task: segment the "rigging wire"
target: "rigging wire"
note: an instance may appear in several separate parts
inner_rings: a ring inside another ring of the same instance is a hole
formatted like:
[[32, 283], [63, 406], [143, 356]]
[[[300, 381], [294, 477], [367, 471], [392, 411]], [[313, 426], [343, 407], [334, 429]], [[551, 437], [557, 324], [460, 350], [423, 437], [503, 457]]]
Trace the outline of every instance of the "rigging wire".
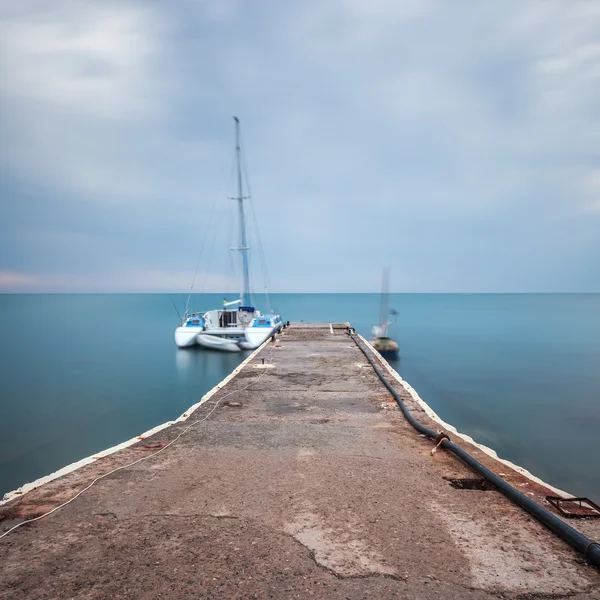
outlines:
[[[216, 196], [214, 202], [214, 207], [225, 196], [227, 188], [232, 180], [235, 166], [235, 155], [234, 153], [229, 170], [229, 175], [223, 186], [222, 193]], [[207, 240], [210, 233], [212, 233], [212, 237], [208, 247], [208, 257], [207, 264], [211, 263], [214, 252], [214, 248], [217, 235], [218, 227], [216, 225], [207, 231]], [[202, 293], [205, 289], [209, 273], [209, 269], [207, 267], [204, 271], [200, 286], [200, 290]]]
[[[229, 268], [224, 291], [228, 295], [236, 287], [232, 283], [237, 280], [238, 276], [236, 267], [236, 263], [233, 259], [233, 252], [238, 251], [234, 244], [236, 219], [234, 213], [233, 204], [231, 204], [227, 211], [228, 217], [231, 213], [234, 218], [227, 218], [227, 222], [230, 224], [229, 231], [227, 251], [228, 265]], [[243, 289], [243, 285], [238, 289]]]
[[260, 231], [254, 205], [252, 198], [251, 188], [248, 173], [245, 153], [243, 144], [241, 144], [241, 165], [248, 192], [248, 198], [252, 216], [259, 254], [259, 262], [260, 262], [264, 286], [264, 292], [267, 305], [268, 311], [272, 313], [272, 309], [268, 290], [270, 286], [270, 282], [266, 262]]
[[269, 277], [262, 242], [258, 228], [258, 223], [254, 207], [254, 204], [250, 197], [250, 203], [252, 218], [256, 232], [257, 244], [259, 252], [259, 260], [261, 267], [264, 285], [264, 293], [269, 313], [272, 312], [270, 297], [268, 290], [270, 286]]
[[[245, 166], [245, 158], [243, 136], [241, 130], [238, 131], [239, 139], [239, 165], [241, 174], [242, 186], [242, 190], [241, 192], [244, 199], [251, 200], [251, 193], [249, 179], [246, 167]], [[250, 251], [252, 247], [251, 241], [252, 235], [252, 231], [250, 230], [246, 243], [247, 249], [245, 250], [248, 264], [248, 270], [250, 273], [251, 267], [251, 260], [252, 256]], [[255, 305], [254, 293], [253, 289], [252, 278], [249, 277], [248, 286], [249, 303], [253, 306]], [[243, 196], [243, 187], [244, 183], [246, 188], [247, 194]]]
[[175, 303], [171, 295], [169, 295], [169, 299], [170, 299], [175, 310], [181, 322], [183, 320]]
[[187, 315], [189, 308], [189, 304], [194, 287], [200, 263], [206, 244], [211, 228], [212, 221], [214, 214], [217, 201], [216, 196], [213, 201], [208, 222], [206, 231], [196, 264], [193, 277], [185, 307], [185, 315]]

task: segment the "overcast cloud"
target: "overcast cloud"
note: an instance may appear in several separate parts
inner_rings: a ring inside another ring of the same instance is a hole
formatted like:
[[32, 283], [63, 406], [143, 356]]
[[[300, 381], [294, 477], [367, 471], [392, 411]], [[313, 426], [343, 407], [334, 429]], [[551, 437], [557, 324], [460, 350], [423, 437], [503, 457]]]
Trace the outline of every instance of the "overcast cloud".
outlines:
[[[0, 291], [183, 291], [189, 288], [200, 249], [204, 248], [197, 280], [200, 291], [225, 291], [231, 282], [232, 204], [233, 115], [240, 116], [253, 195], [273, 291], [378, 291], [383, 265], [391, 265], [393, 291], [414, 292], [600, 291], [600, 2], [565, 0], [478, 2], [453, 0], [343, 0], [283, 2], [218, 0], [135, 1], [7, 0], [0, 9]], [[256, 240], [252, 264], [256, 288], [262, 285]]]

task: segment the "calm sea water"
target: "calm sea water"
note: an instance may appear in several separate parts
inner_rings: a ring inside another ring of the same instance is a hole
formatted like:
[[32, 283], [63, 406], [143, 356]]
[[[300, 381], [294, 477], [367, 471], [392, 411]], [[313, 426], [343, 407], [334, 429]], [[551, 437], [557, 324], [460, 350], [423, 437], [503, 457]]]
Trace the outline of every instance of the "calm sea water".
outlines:
[[[600, 501], [600, 295], [391, 295], [389, 304], [399, 312], [390, 332], [401, 344], [401, 358], [393, 366], [446, 421], [558, 487]], [[168, 295], [0, 295], [0, 495], [74, 461], [132, 437], [164, 421], [176, 418], [237, 366], [248, 354], [177, 350], [172, 335], [178, 320]], [[272, 303], [286, 321], [349, 321], [366, 337], [379, 314], [378, 294], [273, 294]], [[195, 299], [196, 309], [219, 306], [222, 295], [205, 295]]]

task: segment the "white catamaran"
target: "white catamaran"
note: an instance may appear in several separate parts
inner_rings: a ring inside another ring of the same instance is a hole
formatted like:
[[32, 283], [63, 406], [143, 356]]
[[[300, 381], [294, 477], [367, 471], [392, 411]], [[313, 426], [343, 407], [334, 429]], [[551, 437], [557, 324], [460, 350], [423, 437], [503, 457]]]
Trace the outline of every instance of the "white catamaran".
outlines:
[[200, 313], [190, 313], [186, 310], [180, 326], [175, 329], [175, 341], [178, 347], [183, 348], [199, 345], [205, 348], [234, 352], [256, 348], [271, 336], [282, 328], [283, 324], [281, 317], [274, 313], [263, 315], [251, 305], [248, 253], [249, 248], [247, 243], [243, 188], [241, 160], [240, 131], [239, 119], [234, 116], [236, 137], [237, 194], [240, 238], [238, 247], [234, 249], [240, 252], [243, 277], [243, 288], [239, 299], [231, 302], [225, 302], [222, 308]]

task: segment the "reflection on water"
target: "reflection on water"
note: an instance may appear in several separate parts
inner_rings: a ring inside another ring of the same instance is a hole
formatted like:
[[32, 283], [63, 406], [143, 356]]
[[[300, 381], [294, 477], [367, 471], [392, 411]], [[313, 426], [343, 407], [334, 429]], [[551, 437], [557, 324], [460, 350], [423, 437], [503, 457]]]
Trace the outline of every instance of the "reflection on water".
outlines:
[[220, 379], [235, 369], [250, 353], [249, 351], [234, 353], [215, 350], [210, 350], [197, 346], [185, 349], [175, 348], [175, 363], [178, 380], [181, 382], [185, 382], [191, 379], [195, 381], [199, 379], [205, 380], [217, 374]]
[[199, 353], [195, 348], [190, 348], [188, 349], [175, 349], [175, 364], [179, 378], [185, 377], [190, 374], [191, 370], [198, 367], [201, 360]]
[[396, 358], [390, 358], [386, 359], [388, 363], [398, 374], [402, 376], [401, 365], [401, 357], [399, 356]]

